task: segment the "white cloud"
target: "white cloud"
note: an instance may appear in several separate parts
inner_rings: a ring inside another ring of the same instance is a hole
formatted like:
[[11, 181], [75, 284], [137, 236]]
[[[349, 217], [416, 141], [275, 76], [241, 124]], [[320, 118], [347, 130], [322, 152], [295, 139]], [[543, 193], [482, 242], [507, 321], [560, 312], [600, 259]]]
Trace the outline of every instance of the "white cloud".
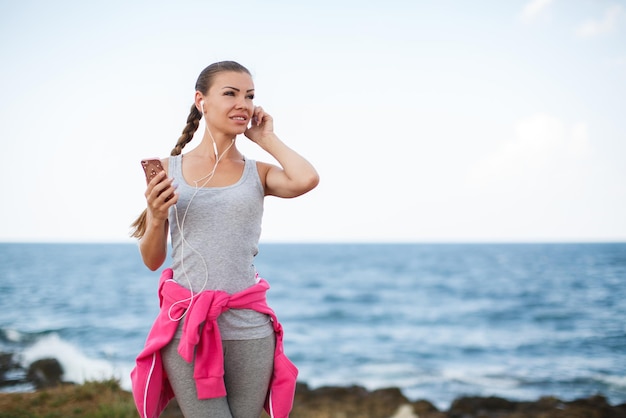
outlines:
[[515, 129], [515, 135], [513, 139], [505, 142], [484, 158], [476, 163], [469, 172], [468, 179], [470, 186], [474, 188], [497, 187], [503, 183], [514, 184], [528, 188], [536, 187], [547, 178], [551, 177], [550, 173], [556, 169], [564, 169], [572, 163], [585, 157], [589, 153], [587, 126], [585, 123], [576, 123], [569, 127], [561, 120], [548, 114], [540, 113], [519, 122]]
[[572, 127], [571, 132], [571, 140], [567, 146], [567, 150], [570, 155], [576, 158], [581, 158], [588, 154], [589, 150], [588, 135], [588, 131], [586, 123], [577, 123]]
[[526, 23], [530, 22], [537, 18], [540, 14], [546, 10], [549, 5], [554, 1], [552, 0], [530, 0], [524, 7], [521, 14], [521, 20]]
[[614, 5], [607, 9], [602, 20], [590, 19], [579, 26], [576, 32], [579, 37], [593, 37], [608, 33], [614, 30], [623, 15], [623, 8], [619, 5]]

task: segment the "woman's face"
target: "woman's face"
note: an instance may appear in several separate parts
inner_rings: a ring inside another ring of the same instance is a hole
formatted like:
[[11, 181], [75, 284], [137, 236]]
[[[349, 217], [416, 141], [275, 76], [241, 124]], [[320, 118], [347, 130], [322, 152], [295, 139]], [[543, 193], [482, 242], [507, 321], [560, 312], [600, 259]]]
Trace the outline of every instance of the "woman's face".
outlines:
[[211, 130], [220, 132], [231, 135], [242, 134], [246, 130], [254, 111], [253, 99], [254, 97], [254, 85], [250, 74], [239, 72], [220, 72], [215, 77], [207, 95], [204, 98], [204, 114]]

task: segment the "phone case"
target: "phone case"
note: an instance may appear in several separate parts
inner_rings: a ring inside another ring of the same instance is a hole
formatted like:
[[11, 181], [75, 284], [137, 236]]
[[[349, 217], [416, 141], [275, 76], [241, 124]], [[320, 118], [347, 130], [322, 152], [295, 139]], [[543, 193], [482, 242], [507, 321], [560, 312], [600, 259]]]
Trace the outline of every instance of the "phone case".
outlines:
[[145, 173], [146, 180], [147, 185], [159, 172], [164, 170], [159, 159], [146, 159], [141, 161], [141, 164]]

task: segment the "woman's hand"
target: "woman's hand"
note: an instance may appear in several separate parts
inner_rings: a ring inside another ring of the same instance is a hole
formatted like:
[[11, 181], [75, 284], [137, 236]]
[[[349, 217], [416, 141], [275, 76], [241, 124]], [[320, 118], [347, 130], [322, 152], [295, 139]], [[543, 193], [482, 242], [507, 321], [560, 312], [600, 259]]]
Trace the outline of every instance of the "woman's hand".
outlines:
[[145, 194], [149, 214], [153, 220], [163, 221], [167, 220], [169, 208], [177, 202], [178, 196], [175, 192], [176, 188], [172, 178], [167, 178], [166, 172], [162, 171], [153, 178], [148, 185]]
[[245, 136], [262, 147], [266, 141], [274, 136], [273, 125], [273, 119], [269, 114], [265, 112], [261, 106], [255, 106], [251, 121], [251, 125], [244, 133]]
[[165, 261], [167, 253], [167, 240], [169, 223], [168, 218], [169, 208], [177, 202], [179, 196], [175, 192], [176, 188], [173, 184], [173, 179], [168, 179], [165, 171], [162, 171], [151, 180], [146, 190], [145, 195], [147, 202], [147, 209], [146, 230], [140, 241], [140, 250], [144, 263], [150, 270], [154, 271], [160, 267]]

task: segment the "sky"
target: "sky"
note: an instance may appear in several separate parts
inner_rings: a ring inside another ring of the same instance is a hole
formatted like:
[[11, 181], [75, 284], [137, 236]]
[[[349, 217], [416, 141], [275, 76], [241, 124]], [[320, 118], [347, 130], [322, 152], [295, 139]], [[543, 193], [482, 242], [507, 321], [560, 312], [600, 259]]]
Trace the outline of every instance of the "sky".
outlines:
[[[168, 156], [184, 126], [199, 72], [213, 61], [236, 60], [252, 71], [256, 89], [255, 102], [273, 116], [276, 135], [314, 164], [322, 180], [314, 191], [295, 199], [266, 198], [262, 242], [535, 242], [626, 241], [626, 2], [617, 0], [421, 1], [235, 1], [0, 1], [0, 138], [3, 157], [0, 172], [2, 193], [0, 241], [129, 242], [129, 225], [145, 206], [142, 158]], [[242, 135], [236, 144], [248, 158], [276, 162]]]

